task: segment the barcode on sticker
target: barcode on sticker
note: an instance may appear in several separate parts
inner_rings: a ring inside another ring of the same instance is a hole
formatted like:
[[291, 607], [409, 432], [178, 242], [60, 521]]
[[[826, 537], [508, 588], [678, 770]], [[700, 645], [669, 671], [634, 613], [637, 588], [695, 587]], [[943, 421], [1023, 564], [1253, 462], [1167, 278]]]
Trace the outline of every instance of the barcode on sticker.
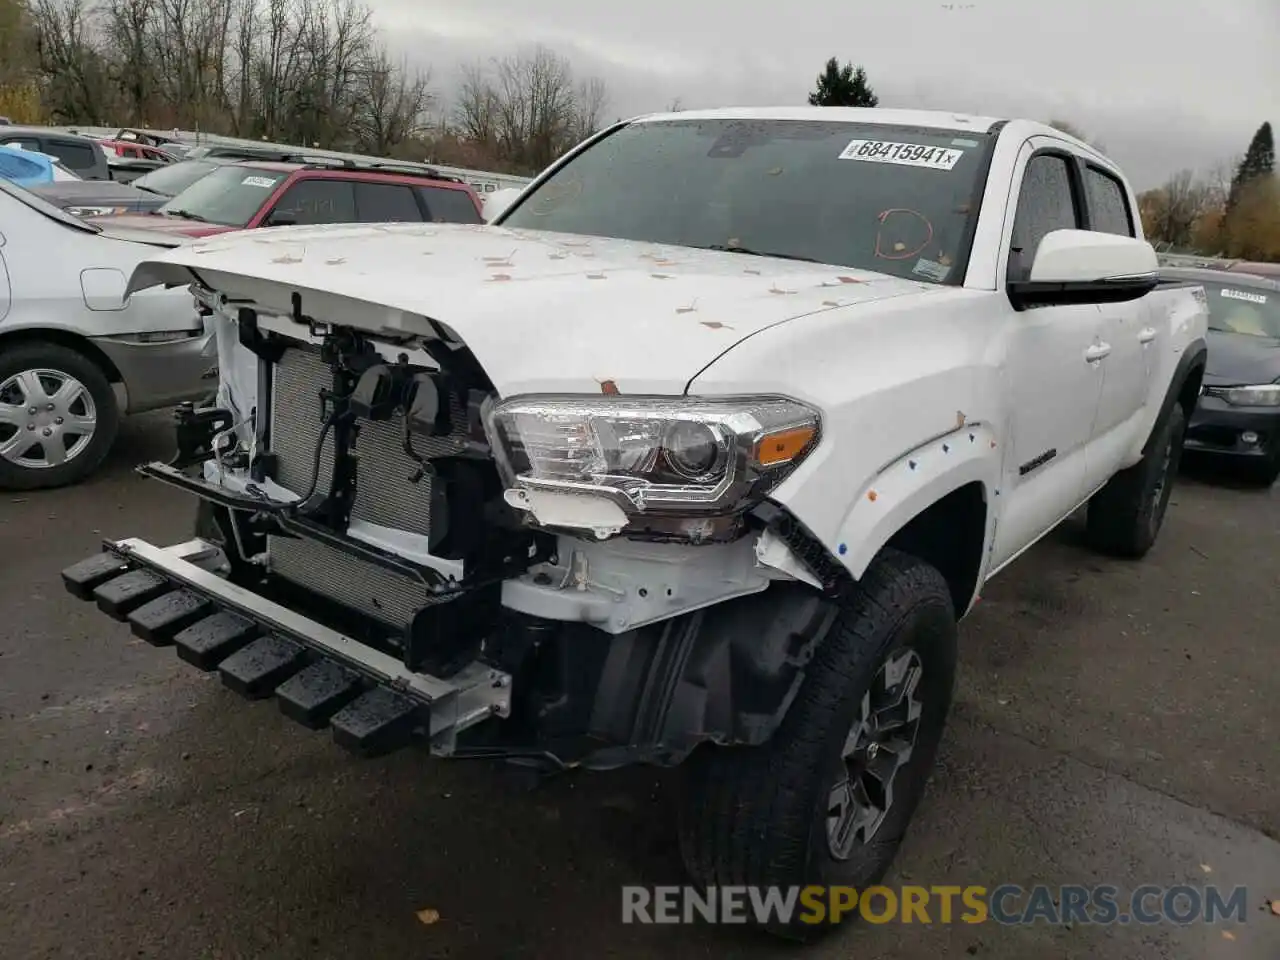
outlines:
[[891, 164], [947, 170], [951, 170], [964, 154], [963, 150], [918, 144], [872, 140], [852, 140], [840, 154], [838, 159]]
[[247, 176], [242, 181], [242, 185], [251, 186], [262, 188], [270, 188], [274, 186], [276, 181], [270, 178], [254, 176]]
[[1262, 294], [1240, 291], [1232, 289], [1222, 289], [1220, 295], [1225, 298], [1239, 300], [1262, 305], [1266, 304], [1268, 298]]

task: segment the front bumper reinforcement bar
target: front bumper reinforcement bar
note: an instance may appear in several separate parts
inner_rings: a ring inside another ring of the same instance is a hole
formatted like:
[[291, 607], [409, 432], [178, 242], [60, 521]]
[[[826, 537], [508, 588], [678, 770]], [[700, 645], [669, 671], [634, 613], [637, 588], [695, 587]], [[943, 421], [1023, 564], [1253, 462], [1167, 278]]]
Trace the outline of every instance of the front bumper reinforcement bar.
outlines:
[[134, 634], [156, 646], [174, 646], [181, 658], [206, 671], [218, 670], [226, 686], [253, 700], [274, 696], [285, 714], [315, 729], [331, 726], [335, 741], [362, 756], [379, 755], [426, 736], [434, 754], [452, 755], [458, 733], [490, 717], [506, 717], [511, 709], [511, 676], [475, 661], [447, 680], [407, 669], [401, 661], [227, 580], [207, 568], [222, 555], [218, 546], [199, 539], [165, 548], [132, 538], [105, 542], [103, 551], [63, 570], [64, 585], [75, 597], [94, 601], [106, 615], [129, 624]]

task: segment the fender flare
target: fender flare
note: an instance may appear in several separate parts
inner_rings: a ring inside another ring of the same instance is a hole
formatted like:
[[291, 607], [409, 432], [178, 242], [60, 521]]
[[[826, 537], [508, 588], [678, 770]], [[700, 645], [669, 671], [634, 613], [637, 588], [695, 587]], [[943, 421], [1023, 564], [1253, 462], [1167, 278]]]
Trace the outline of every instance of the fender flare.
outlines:
[[880, 550], [914, 518], [952, 492], [975, 481], [981, 483], [988, 507], [984, 533], [983, 556], [992, 541], [996, 511], [990, 509], [991, 497], [999, 495], [999, 480], [1002, 464], [996, 433], [989, 424], [977, 422], [967, 424], [915, 447], [884, 467], [862, 486], [840, 526], [835, 543], [826, 545], [855, 580], [861, 577]]
[[1203, 375], [1208, 353], [1206, 341], [1202, 338], [1196, 338], [1184, 350], [1175, 367], [1169, 386], [1143, 446], [1142, 451], [1143, 456], [1147, 455], [1161, 425], [1169, 414], [1173, 404], [1179, 401], [1184, 388], [1198, 366], [1200, 374]]

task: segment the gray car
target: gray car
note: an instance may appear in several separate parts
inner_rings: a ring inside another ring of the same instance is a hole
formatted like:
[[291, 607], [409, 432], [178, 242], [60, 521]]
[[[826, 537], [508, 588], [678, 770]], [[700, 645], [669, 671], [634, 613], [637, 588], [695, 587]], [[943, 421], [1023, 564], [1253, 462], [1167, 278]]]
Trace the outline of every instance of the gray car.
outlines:
[[90, 138], [46, 127], [29, 127], [3, 124], [0, 128], [0, 145], [17, 144], [26, 149], [53, 156], [66, 168], [85, 180], [110, 180], [110, 172], [105, 151], [98, 142]]

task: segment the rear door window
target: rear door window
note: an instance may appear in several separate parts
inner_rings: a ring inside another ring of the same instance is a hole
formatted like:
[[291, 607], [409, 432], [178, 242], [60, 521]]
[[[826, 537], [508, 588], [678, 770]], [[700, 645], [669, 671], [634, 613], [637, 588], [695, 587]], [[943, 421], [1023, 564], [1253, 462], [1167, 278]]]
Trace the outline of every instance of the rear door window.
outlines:
[[97, 156], [90, 145], [78, 142], [52, 139], [47, 139], [45, 145], [45, 152], [57, 158], [63, 165], [76, 172], [92, 171], [97, 166]]
[[1126, 236], [1134, 237], [1134, 227], [1125, 192], [1118, 179], [1094, 166], [1087, 166], [1084, 177], [1084, 187], [1090, 215], [1090, 226], [1092, 230]]
[[435, 222], [470, 223], [478, 224], [483, 222], [470, 194], [466, 190], [427, 186], [421, 186], [416, 189], [426, 206], [428, 221]]
[[311, 178], [298, 181], [288, 189], [274, 209], [272, 214], [287, 214], [298, 225], [356, 222], [356, 211], [353, 184], [349, 181], [330, 179]]
[[411, 188], [405, 185], [357, 181], [354, 185], [356, 211], [359, 222], [421, 222], [422, 215]]

